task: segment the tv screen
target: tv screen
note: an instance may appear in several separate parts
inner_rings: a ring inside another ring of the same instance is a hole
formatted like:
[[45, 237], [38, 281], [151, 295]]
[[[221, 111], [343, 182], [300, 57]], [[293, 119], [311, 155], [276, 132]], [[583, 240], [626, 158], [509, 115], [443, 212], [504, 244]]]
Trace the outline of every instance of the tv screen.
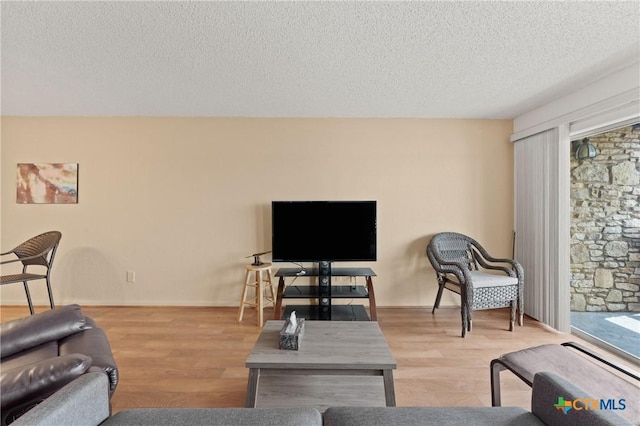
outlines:
[[326, 261], [375, 261], [377, 253], [376, 201], [272, 201], [272, 261], [303, 262]]

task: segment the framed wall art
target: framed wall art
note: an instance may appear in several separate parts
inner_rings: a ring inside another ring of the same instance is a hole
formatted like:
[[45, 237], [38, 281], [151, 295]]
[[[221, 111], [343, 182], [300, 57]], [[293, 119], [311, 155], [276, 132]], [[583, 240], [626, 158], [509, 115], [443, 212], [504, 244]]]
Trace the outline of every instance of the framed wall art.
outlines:
[[19, 163], [17, 166], [17, 183], [16, 202], [20, 204], [78, 204], [78, 163]]

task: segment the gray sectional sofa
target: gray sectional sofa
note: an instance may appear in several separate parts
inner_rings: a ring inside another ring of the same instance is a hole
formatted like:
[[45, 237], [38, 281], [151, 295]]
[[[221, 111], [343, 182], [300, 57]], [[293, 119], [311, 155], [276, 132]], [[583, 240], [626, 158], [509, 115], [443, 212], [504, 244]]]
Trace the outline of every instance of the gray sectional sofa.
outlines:
[[556, 408], [559, 396], [570, 402], [590, 396], [554, 373], [537, 373], [534, 379], [532, 395], [532, 412], [516, 407], [330, 407], [323, 414], [312, 408], [301, 407], [295, 408], [154, 408], [124, 410], [111, 416], [109, 408], [109, 388], [107, 376], [103, 373], [90, 373], [80, 376], [14, 422], [14, 426], [80, 425], [84, 426], [101, 425], [211, 425], [244, 426], [254, 425], [267, 426], [360, 426], [419, 425], [541, 425], [627, 425], [631, 424], [611, 410], [585, 410], [571, 409], [565, 412]]

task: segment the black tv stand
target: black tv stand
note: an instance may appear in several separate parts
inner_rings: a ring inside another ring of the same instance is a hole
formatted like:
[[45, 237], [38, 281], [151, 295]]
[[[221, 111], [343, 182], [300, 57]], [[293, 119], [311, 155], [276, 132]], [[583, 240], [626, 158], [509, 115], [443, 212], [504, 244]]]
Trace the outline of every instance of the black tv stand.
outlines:
[[[298, 317], [315, 320], [341, 320], [345, 321], [356, 320], [360, 321], [377, 320], [376, 306], [372, 278], [376, 275], [371, 268], [348, 267], [342, 268], [333, 268], [330, 262], [320, 262], [318, 268], [281, 268], [275, 274], [279, 279], [275, 310], [275, 319], [289, 316], [291, 312], [295, 310]], [[366, 285], [332, 285], [332, 277], [364, 277]], [[285, 287], [285, 278], [306, 277], [318, 277], [318, 285], [290, 285]], [[317, 305], [287, 305], [283, 315], [282, 310], [282, 300], [287, 298], [310, 299], [317, 299]], [[333, 304], [332, 299], [364, 299], [368, 299], [370, 316], [362, 305], [349, 305]]]

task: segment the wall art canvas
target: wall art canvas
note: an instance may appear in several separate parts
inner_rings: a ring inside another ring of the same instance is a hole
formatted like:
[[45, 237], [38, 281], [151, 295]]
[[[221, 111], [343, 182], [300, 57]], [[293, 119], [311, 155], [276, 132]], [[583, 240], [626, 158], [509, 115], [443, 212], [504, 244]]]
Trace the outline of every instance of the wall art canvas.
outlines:
[[74, 204], [78, 202], [78, 163], [19, 163], [17, 166], [17, 203], [22, 204]]

